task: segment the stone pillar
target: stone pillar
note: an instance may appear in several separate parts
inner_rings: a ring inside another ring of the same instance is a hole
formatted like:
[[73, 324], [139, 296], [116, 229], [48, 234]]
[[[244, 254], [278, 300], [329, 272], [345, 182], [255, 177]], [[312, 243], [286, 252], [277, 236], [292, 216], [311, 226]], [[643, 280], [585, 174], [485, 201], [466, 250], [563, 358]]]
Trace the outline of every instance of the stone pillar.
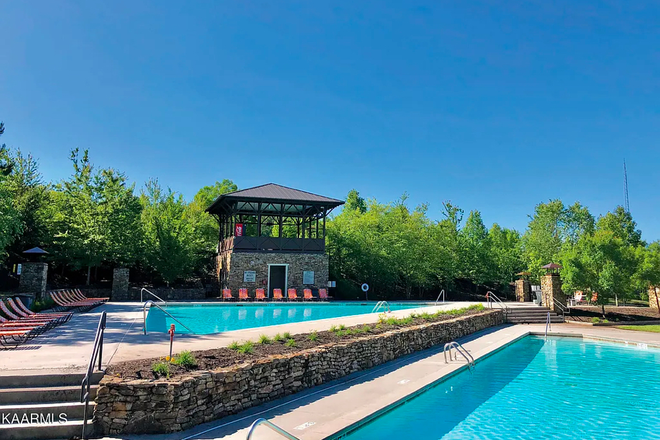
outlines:
[[562, 291], [561, 288], [562, 283], [559, 274], [555, 273], [549, 273], [541, 277], [541, 289], [543, 301], [543, 305], [556, 312], [560, 313], [554, 302], [555, 299], [566, 308], [567, 306], [566, 297]]
[[516, 301], [521, 302], [531, 302], [531, 289], [529, 281], [524, 279], [519, 279], [515, 281], [515, 291]]
[[22, 264], [22, 270], [19, 285], [19, 287], [22, 292], [35, 293], [36, 297], [40, 299], [44, 297], [46, 291], [46, 287], [48, 267], [47, 263], [39, 262], [27, 262]]
[[115, 268], [113, 271], [113, 277], [111, 297], [113, 301], [120, 301], [128, 299], [129, 285], [129, 274], [130, 272], [128, 268]]
[[660, 313], [660, 287], [656, 286], [651, 286], [648, 291], [649, 303], [649, 305], [651, 309], [656, 311], [656, 312]]

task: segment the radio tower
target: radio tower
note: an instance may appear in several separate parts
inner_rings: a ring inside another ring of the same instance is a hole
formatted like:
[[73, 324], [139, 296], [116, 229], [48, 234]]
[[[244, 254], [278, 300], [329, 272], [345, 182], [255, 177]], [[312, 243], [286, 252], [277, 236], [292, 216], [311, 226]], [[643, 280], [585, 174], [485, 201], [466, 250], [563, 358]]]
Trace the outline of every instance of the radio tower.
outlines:
[[624, 207], [625, 211], [629, 213], [630, 212], [629, 207], [629, 196], [628, 189], [627, 172], [625, 158], [623, 163], [624, 175]]

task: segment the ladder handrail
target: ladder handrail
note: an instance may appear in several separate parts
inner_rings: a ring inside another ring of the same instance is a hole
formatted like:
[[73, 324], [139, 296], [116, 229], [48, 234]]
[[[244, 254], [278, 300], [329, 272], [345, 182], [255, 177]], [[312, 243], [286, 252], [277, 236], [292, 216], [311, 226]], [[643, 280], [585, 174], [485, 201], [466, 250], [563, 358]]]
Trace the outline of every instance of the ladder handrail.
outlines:
[[551, 316], [549, 311], [547, 314], [546, 322], [545, 337], [546, 341], [547, 340], [548, 330], [552, 331], [551, 324]]
[[566, 307], [560, 302], [555, 298], [553, 296], [553, 301], [555, 306], [558, 307], [561, 312], [563, 318], [564, 316], [565, 318]]
[[387, 307], [387, 313], [391, 313], [391, 309], [389, 303], [386, 301], [379, 301], [372, 310], [371, 313], [375, 313], [381, 307]]
[[260, 419], [255, 420], [251, 426], [246, 436], [246, 440], [250, 440], [257, 426], [263, 424], [275, 432], [279, 434], [289, 440], [299, 440], [299, 439], [278, 426], [267, 420], [263, 418], [258, 418]]
[[435, 302], [436, 304], [438, 303], [441, 296], [442, 296], [443, 300], [442, 302], [444, 303], [446, 298], [445, 295], [445, 291], [446, 290], [442, 289]]
[[156, 303], [151, 300], [147, 300], [143, 306], [143, 331], [145, 335], [147, 334], [146, 323], [146, 318], [147, 314], [146, 312], [147, 306], [154, 306], [158, 308], [175, 321], [185, 328], [190, 332], [194, 334], [192, 330]]
[[[451, 353], [452, 348], [455, 348], [457, 353], [460, 353], [465, 359], [467, 363], [470, 370], [475, 366], [475, 361], [472, 355], [459, 343], [455, 341], [450, 342], [445, 344], [443, 351], [445, 362], [448, 363], [447, 358], [447, 352], [449, 352], [449, 360], [452, 361], [452, 351]], [[454, 359], [457, 360], [457, 354]]]
[[[505, 317], [505, 319], [508, 314], [508, 308], [504, 302], [499, 298], [491, 291], [488, 291], [486, 295], [489, 307], [489, 308], [493, 308], [492, 304], [495, 302], [496, 303], [504, 310]], [[493, 298], [496, 301], [492, 301]]]
[[99, 320], [94, 340], [94, 344], [87, 371], [81, 383], [81, 393], [80, 402], [85, 404], [83, 410], [83, 416], [82, 439], [86, 439], [87, 415], [91, 391], [91, 382], [97, 357], [98, 355], [98, 370], [102, 370], [102, 359], [103, 347], [104, 331], [106, 327], [107, 312], [103, 311]]
[[142, 288], [140, 291], [140, 302], [143, 302], [143, 292], [145, 292], [146, 290], [147, 293], [161, 301], [161, 302], [165, 303], [167, 302], [152, 292], [145, 288]]

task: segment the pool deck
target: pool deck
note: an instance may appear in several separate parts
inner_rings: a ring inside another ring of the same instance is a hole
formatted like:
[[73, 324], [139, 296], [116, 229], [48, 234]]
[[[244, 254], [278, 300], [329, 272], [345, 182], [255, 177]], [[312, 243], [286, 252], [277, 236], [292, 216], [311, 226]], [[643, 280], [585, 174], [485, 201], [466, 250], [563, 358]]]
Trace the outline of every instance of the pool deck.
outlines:
[[[42, 374], [50, 371], [61, 372], [78, 372], [86, 370], [93, 345], [94, 337], [102, 311], [107, 311], [107, 325], [104, 337], [104, 350], [103, 361], [104, 365], [130, 360], [161, 357], [169, 354], [169, 334], [154, 332], [143, 335], [143, 322], [142, 303], [107, 303], [87, 313], [74, 315], [71, 321], [38, 337], [14, 350], [0, 350], [0, 375], [13, 375], [19, 371], [23, 374]], [[342, 324], [349, 326], [377, 322], [379, 314], [375, 313], [284, 324], [280, 325], [239, 330], [209, 335], [180, 334], [175, 336], [174, 352], [212, 349], [229, 345], [233, 341], [257, 341], [260, 335], [264, 334], [271, 337], [278, 333], [288, 332], [295, 334], [327, 330], [332, 326]], [[430, 312], [466, 307], [478, 303], [470, 302], [446, 302], [436, 306], [424, 307], [423, 310]], [[405, 309], [391, 312], [393, 316], [404, 317], [423, 309]]]
[[[166, 435], [149, 435], [148, 440], [185, 440], [202, 439], [245, 440], [251, 422], [259, 418], [265, 418], [302, 440], [319, 440], [324, 439], [379, 413], [391, 405], [408, 398], [413, 394], [427, 388], [443, 377], [466, 368], [464, 360], [455, 361], [445, 364], [441, 346], [409, 355], [368, 370], [353, 374], [344, 378], [246, 411], [237, 415], [199, 426], [184, 432]], [[477, 360], [531, 333], [541, 334], [545, 333], [545, 325], [505, 325], [479, 332], [459, 340]], [[635, 331], [629, 331], [608, 327], [596, 327], [568, 324], [555, 324], [549, 334], [609, 340], [660, 347], [660, 334]], [[279, 440], [283, 438], [262, 425], [257, 430], [259, 439]], [[103, 440], [147, 439], [147, 436], [125, 436], [121, 437], [107, 437]]]

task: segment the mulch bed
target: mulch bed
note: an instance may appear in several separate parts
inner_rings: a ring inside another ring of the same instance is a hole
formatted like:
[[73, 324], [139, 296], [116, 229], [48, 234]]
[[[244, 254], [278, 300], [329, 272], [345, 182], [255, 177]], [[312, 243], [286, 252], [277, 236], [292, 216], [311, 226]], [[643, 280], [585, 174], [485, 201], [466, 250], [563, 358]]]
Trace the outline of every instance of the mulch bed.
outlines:
[[[656, 311], [648, 307], [639, 307], [629, 306], [625, 307], [605, 306], [605, 319], [612, 322], [622, 322], [641, 321], [658, 320], [660, 323], [660, 314]], [[580, 306], [571, 308], [571, 313], [566, 315], [567, 320], [590, 322], [593, 317], [603, 318], [601, 306]]]
[[[485, 310], [469, 309], [460, 314], [444, 314], [435, 316], [431, 319], [414, 318], [408, 325], [392, 325], [384, 323], [359, 325], [345, 328], [352, 331], [369, 327], [369, 331], [360, 333], [340, 336], [333, 332], [327, 331], [318, 331], [316, 341], [309, 340], [309, 333], [291, 335], [290, 339], [295, 340], [295, 346], [291, 347], [285, 345], [285, 341], [262, 344], [253, 340], [253, 353], [241, 353], [227, 347], [208, 350], [192, 351], [197, 364], [195, 368], [190, 369], [173, 364], [169, 364], [170, 378], [196, 370], [205, 371], [228, 367], [246, 362], [258, 360], [275, 355], [290, 354], [332, 343], [350, 341], [367, 335], [380, 334], [399, 328], [434, 322], [446, 321], [451, 319], [483, 313]], [[128, 379], [160, 379], [159, 375], [152, 371], [152, 364], [158, 361], [165, 361], [162, 357], [117, 363], [108, 367], [107, 374]], [[236, 341], [241, 344], [245, 341]]]

